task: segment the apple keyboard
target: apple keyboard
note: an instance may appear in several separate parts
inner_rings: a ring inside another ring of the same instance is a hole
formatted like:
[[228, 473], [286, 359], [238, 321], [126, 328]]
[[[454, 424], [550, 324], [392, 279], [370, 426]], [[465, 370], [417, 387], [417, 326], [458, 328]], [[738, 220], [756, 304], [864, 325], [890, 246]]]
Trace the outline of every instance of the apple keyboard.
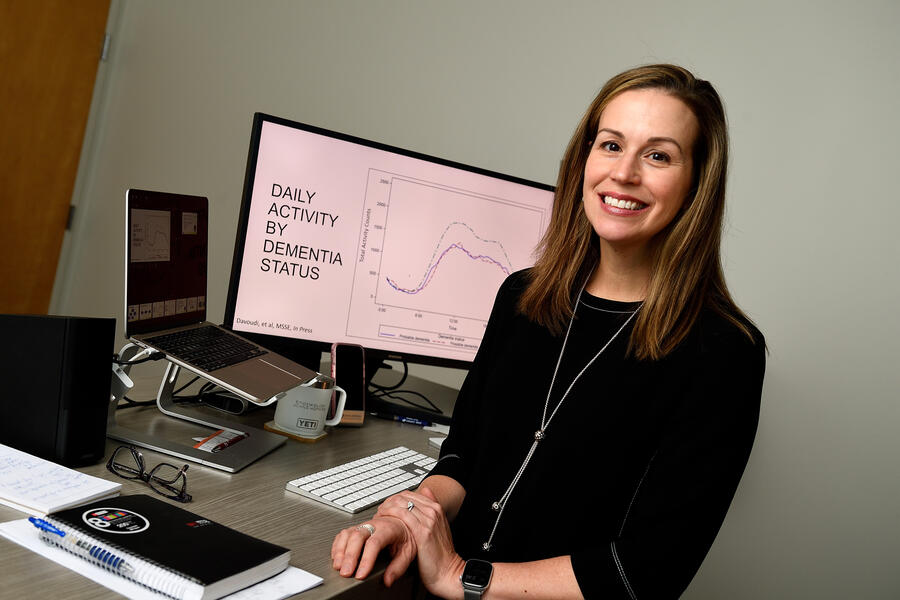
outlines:
[[356, 513], [379, 503], [390, 495], [415, 487], [428, 475], [437, 460], [423, 454], [401, 446], [295, 479], [286, 483], [286, 489], [350, 513]]

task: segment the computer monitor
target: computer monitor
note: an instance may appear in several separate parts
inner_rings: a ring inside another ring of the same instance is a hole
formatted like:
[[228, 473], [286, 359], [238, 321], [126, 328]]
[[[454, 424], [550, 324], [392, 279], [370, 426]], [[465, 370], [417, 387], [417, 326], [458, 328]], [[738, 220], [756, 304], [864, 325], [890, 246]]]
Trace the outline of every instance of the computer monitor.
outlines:
[[512, 272], [533, 265], [535, 248], [550, 221], [553, 187], [453, 162], [257, 112], [254, 117], [224, 325], [266, 346], [300, 360], [300, 353], [317, 358], [335, 342], [363, 345], [369, 364], [388, 359], [461, 368], [469, 367], [479, 346], [499, 285]]

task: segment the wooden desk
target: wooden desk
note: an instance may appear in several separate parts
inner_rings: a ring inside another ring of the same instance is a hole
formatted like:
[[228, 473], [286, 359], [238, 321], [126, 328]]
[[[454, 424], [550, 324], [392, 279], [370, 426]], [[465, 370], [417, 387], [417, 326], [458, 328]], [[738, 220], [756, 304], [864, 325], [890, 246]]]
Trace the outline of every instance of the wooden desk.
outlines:
[[[329, 435], [313, 444], [291, 441], [237, 473], [231, 474], [189, 462], [188, 490], [194, 498], [185, 508], [205, 517], [290, 549], [292, 553], [290, 564], [324, 578], [323, 584], [296, 597], [305, 600], [328, 598], [410, 598], [414, 587], [414, 577], [406, 576], [389, 589], [381, 583], [386, 560], [381, 560], [376, 571], [364, 582], [343, 578], [331, 568], [330, 547], [334, 536], [340, 529], [365, 521], [375, 512], [374, 508], [352, 515], [284, 490], [286, 482], [299, 476], [399, 445], [436, 457], [438, 451], [429, 447], [427, 439], [431, 434], [419, 427], [367, 416], [363, 428], [334, 427]], [[118, 594], [68, 569], [50, 561], [4, 538], [0, 538], [0, 598], [64, 597], [70, 600], [119, 598]], [[163, 415], [154, 407], [120, 409], [117, 418], [120, 424], [132, 428], [142, 428], [168, 436], [182, 435], [188, 440], [203, 428]], [[117, 478], [106, 470], [105, 462], [119, 443], [108, 439], [103, 462], [79, 470], [89, 474], [123, 483], [122, 494], [141, 493], [156, 495], [146, 484]], [[273, 418], [274, 408], [268, 407], [239, 418], [256, 427]], [[148, 467], [163, 461], [183, 464], [169, 456], [142, 449]], [[28, 515], [0, 505], [0, 521], [20, 519]]]

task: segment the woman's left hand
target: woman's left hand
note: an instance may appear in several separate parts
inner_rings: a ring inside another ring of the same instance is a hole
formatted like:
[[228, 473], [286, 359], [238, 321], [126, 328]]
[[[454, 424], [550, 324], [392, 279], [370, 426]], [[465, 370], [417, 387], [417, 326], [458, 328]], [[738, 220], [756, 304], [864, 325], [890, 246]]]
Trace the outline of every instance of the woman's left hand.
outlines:
[[415, 540], [418, 551], [417, 555], [419, 572], [423, 582], [430, 592], [443, 597], [454, 596], [462, 589], [459, 582], [459, 577], [462, 573], [465, 561], [456, 553], [453, 544], [449, 523], [443, 510], [430, 489], [422, 487], [421, 492], [402, 492], [388, 499], [379, 508], [375, 516], [388, 516], [402, 520]]

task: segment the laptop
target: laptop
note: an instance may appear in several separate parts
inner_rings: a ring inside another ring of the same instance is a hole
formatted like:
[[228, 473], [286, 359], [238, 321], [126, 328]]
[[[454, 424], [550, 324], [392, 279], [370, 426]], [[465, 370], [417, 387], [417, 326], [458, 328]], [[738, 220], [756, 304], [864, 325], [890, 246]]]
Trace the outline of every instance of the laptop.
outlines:
[[242, 398], [259, 405], [271, 404], [287, 391], [316, 379], [316, 372], [262, 347], [222, 327], [206, 321], [208, 234], [208, 199], [204, 197], [129, 188], [126, 193], [126, 234], [125, 309], [126, 337], [138, 346], [163, 352], [170, 362], [197, 374]]

